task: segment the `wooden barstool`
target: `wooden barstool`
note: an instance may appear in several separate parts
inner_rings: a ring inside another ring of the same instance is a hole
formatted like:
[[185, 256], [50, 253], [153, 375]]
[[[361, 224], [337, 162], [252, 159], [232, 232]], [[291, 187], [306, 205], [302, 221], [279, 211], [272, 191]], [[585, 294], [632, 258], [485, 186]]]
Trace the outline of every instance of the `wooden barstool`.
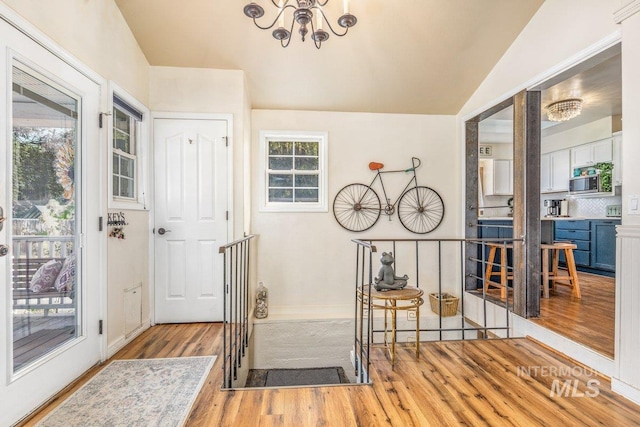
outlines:
[[[501, 243], [486, 243], [486, 246], [490, 248], [490, 249], [487, 259], [487, 266], [485, 272], [484, 291], [487, 292], [490, 286], [501, 288], [500, 295], [500, 299], [506, 299], [508, 291], [508, 280], [513, 279], [513, 275], [508, 273], [507, 254], [507, 249], [511, 249], [513, 245]], [[498, 265], [495, 261], [498, 250], [500, 250], [500, 261]], [[495, 282], [490, 279], [494, 276], [500, 276], [500, 282]], [[495, 272], [493, 270], [494, 264], [500, 266], [499, 271]]]
[[[549, 280], [552, 280], [551, 287], [555, 291], [557, 285], [561, 285], [570, 287], [575, 298], [581, 298], [578, 276], [573, 253], [573, 250], [577, 248], [575, 244], [568, 242], [555, 242], [551, 244], [541, 244], [542, 254], [543, 294], [544, 298], [549, 298]], [[558, 267], [560, 251], [564, 251], [567, 267], [567, 275], [559, 275], [559, 271]], [[552, 260], [552, 272], [549, 271], [549, 253], [550, 249]]]

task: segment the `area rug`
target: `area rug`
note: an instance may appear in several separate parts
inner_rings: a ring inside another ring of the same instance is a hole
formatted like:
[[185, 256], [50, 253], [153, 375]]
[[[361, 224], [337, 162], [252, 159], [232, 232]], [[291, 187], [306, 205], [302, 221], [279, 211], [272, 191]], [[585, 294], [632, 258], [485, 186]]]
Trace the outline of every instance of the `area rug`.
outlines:
[[155, 359], [123, 360], [113, 361], [38, 423], [37, 427], [107, 426], [182, 426], [216, 358], [215, 356]]

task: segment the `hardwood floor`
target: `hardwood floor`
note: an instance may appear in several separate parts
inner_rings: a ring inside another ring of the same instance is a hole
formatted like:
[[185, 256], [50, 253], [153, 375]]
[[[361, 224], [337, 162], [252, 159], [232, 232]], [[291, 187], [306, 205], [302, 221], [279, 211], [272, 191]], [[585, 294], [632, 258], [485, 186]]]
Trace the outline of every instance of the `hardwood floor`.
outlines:
[[[222, 376], [221, 367], [222, 326], [218, 324], [185, 324], [181, 325], [158, 325], [148, 330], [116, 355], [115, 359], [174, 357], [182, 356], [219, 355], [197, 399], [187, 422], [188, 426], [435, 426], [461, 425], [570, 426], [610, 425], [623, 426], [640, 425], [640, 407], [611, 392], [609, 381], [526, 339], [486, 340], [422, 343], [420, 359], [416, 359], [412, 347], [400, 347], [397, 352], [396, 369], [392, 370], [384, 349], [376, 347], [372, 353], [371, 385], [359, 385], [301, 388], [251, 389], [221, 391]], [[24, 425], [32, 425], [102, 368], [97, 366]], [[567, 386], [561, 394], [558, 386]]]
[[580, 272], [578, 275], [582, 296], [581, 300], [573, 297], [569, 288], [562, 286], [557, 286], [557, 291], [551, 294], [550, 298], [541, 298], [540, 317], [531, 320], [572, 340], [581, 343], [610, 358], [614, 359], [615, 313], [615, 279], [613, 278]]

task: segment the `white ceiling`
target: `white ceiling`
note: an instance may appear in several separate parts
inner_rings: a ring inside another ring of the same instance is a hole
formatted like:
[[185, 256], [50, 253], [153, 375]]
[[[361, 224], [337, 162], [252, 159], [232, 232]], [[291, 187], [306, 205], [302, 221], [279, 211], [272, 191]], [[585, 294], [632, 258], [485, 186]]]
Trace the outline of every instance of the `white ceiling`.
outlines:
[[[242, 13], [247, 0], [115, 0], [148, 60], [151, 65], [245, 70], [253, 108], [431, 114], [456, 114], [541, 5], [544, 0], [350, 0], [350, 10], [359, 20], [344, 38], [333, 36], [318, 51], [309, 39], [303, 44], [296, 32], [289, 48], [283, 49], [271, 35], [271, 30], [261, 31]], [[330, 0], [325, 11], [334, 23], [342, 11], [342, 0]], [[271, 21], [275, 15], [271, 0], [259, 0]]]

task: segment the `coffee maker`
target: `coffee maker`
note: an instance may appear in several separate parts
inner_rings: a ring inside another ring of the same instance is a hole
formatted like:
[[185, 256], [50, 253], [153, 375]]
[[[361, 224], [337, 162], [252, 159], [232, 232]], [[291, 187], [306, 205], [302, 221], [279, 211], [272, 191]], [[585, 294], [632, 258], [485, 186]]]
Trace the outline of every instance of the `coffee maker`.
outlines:
[[568, 201], [565, 199], [548, 199], [544, 201], [544, 205], [547, 211], [546, 216], [549, 217], [564, 217], [568, 216]]

